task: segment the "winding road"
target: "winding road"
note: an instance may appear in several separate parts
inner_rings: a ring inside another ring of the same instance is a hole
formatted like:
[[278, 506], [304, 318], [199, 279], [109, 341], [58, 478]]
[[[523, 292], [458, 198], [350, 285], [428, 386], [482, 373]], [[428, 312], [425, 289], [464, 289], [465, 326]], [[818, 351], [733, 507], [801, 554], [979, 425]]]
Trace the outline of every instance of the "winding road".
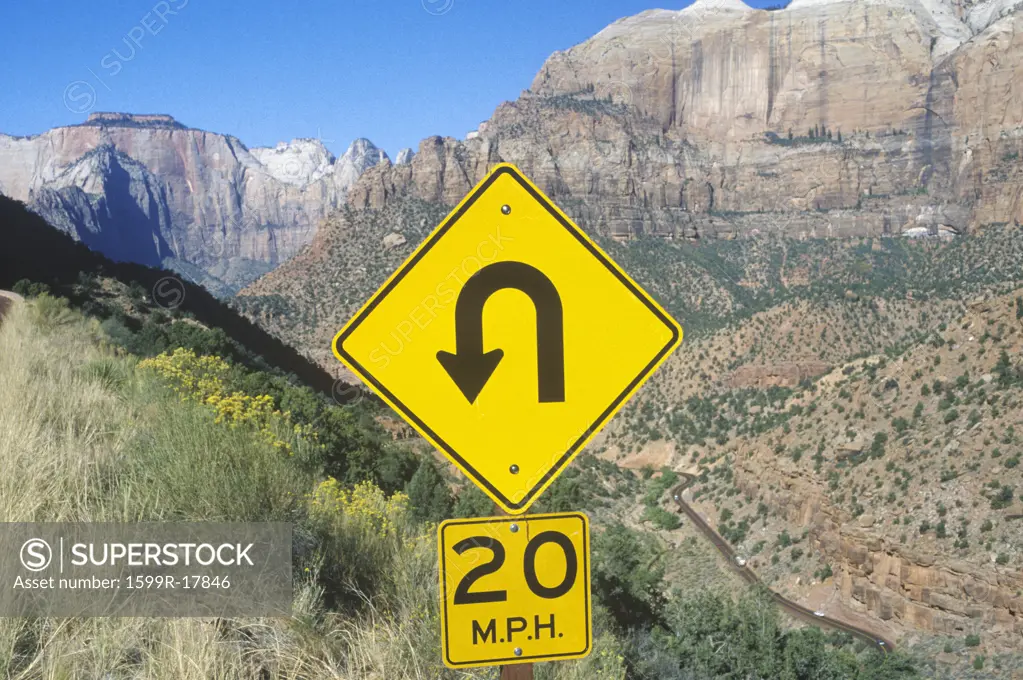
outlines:
[[[693, 523], [711, 542], [726, 559], [732, 570], [750, 584], [763, 584], [758, 576], [747, 566], [738, 564], [735, 550], [683, 499], [683, 492], [696, 481], [696, 476], [686, 473], [679, 473], [684, 481], [672, 490], [673, 497], [684, 514], [688, 516]], [[874, 646], [886, 653], [894, 649], [894, 644], [889, 640], [884, 639], [869, 631], [826, 616], [818, 616], [811, 610], [778, 594], [772, 590], [771, 595], [780, 608], [792, 616], [811, 624], [848, 633], [870, 645]]]

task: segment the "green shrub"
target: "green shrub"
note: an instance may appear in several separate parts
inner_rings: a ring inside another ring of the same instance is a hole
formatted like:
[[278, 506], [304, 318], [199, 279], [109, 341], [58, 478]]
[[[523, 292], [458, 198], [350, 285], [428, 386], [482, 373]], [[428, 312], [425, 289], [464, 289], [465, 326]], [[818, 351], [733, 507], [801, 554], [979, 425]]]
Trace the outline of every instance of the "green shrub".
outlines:
[[[990, 499], [990, 507], [995, 510], [1002, 509], [1009, 506], [1012, 502], [1014, 496], [1014, 492], [1013, 488], [1007, 485], [1003, 485], [997, 494]], [[994, 485], [997, 486], [997, 481]]]
[[608, 612], [617, 626], [622, 630], [638, 627], [648, 627], [663, 621], [663, 611], [666, 600], [663, 593], [663, 570], [654, 564], [655, 548], [651, 537], [645, 536], [617, 523], [611, 525], [593, 538], [592, 586], [595, 598]]
[[463, 486], [457, 496], [452, 513], [454, 517], [463, 518], [482, 517], [494, 514], [495, 508], [493, 501], [474, 484], [466, 482]]
[[869, 455], [874, 458], [879, 458], [883, 456], [885, 452], [885, 446], [888, 440], [888, 435], [882, 431], [875, 433], [869, 452]]
[[408, 483], [405, 490], [411, 505], [411, 513], [413, 518], [422, 522], [440, 522], [450, 517], [453, 509], [453, 499], [446, 483], [437, 468], [436, 464], [428, 457], [424, 457], [417, 470]]
[[667, 530], [673, 530], [681, 527], [681, 522], [677, 515], [660, 507], [656, 507], [646, 506], [641, 517], [642, 521], [651, 521], [657, 528]]
[[14, 283], [11, 289], [14, 292], [26, 298], [31, 298], [51, 293], [51, 289], [47, 284], [39, 282], [34, 282], [27, 279], [21, 279]]

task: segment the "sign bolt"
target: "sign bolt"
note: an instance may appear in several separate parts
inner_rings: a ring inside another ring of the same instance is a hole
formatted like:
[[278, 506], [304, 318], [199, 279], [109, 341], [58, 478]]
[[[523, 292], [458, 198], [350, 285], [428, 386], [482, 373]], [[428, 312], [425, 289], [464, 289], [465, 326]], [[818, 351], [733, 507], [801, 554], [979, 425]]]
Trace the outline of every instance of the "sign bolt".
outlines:
[[502, 206], [501, 211], [504, 215], [509, 215], [511, 212], [511, 206], [506, 204]]
[[518, 525], [514, 523], [510, 525], [510, 531], [513, 533], [517, 533], [519, 529]]
[[513, 474], [518, 474], [519, 472], [519, 466], [514, 464], [510, 466], [510, 472]]
[[516, 647], [513, 651], [516, 656], [521, 656], [522, 654], [522, 649], [518, 647]]

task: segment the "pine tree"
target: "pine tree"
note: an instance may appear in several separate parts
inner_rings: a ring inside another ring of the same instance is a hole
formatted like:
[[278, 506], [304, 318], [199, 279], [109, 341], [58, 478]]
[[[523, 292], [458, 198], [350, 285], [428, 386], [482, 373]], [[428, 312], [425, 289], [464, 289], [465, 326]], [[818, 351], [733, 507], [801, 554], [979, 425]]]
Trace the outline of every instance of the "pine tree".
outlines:
[[788, 131], [788, 138], [790, 141], [793, 140], [793, 133], [791, 127]]
[[1006, 388], [1010, 386], [1015, 382], [1017, 375], [1013, 368], [1012, 363], [1007, 352], [1003, 349], [996, 365], [994, 371], [998, 378], [998, 383], [1002, 388]]
[[453, 516], [460, 518], [468, 518], [486, 516], [494, 514], [494, 503], [481, 491], [473, 484], [466, 484], [458, 495], [453, 510]]
[[841, 130], [839, 130], [837, 134], [837, 141], [841, 144], [843, 140]]
[[415, 473], [409, 481], [406, 488], [413, 516], [420, 521], [429, 522], [438, 522], [450, 517], [453, 503], [447, 486], [432, 460], [424, 458]]
[[829, 129], [827, 132], [827, 137], [829, 141], [832, 140], [832, 131]]

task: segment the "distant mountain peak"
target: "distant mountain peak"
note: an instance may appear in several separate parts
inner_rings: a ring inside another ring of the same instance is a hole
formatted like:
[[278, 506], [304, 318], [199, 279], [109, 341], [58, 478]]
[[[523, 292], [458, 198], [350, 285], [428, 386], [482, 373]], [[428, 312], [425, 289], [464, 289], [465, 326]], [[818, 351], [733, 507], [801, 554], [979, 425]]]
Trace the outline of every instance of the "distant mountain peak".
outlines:
[[400, 150], [395, 160], [395, 165], [403, 165], [411, 162], [415, 155], [415, 151], [412, 149], [407, 147]]
[[366, 138], [361, 137], [353, 140], [344, 155], [355, 154], [377, 153], [379, 150], [373, 142]]
[[350, 145], [344, 154], [342, 155], [341, 160], [347, 162], [366, 167], [381, 162], [385, 159], [390, 160], [385, 151], [379, 148], [372, 142], [365, 138], [357, 138]]

